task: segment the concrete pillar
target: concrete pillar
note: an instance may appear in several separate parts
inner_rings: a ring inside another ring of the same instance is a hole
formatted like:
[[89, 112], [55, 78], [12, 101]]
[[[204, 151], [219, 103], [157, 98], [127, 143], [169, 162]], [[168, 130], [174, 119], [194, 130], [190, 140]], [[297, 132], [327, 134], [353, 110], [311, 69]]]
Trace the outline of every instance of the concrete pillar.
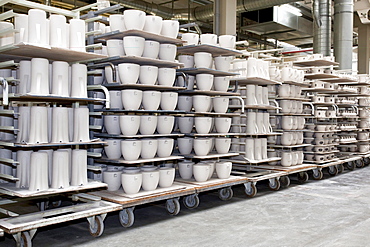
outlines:
[[370, 52], [370, 25], [360, 24], [358, 26], [358, 73], [361, 74], [369, 74], [370, 70], [369, 68]]
[[213, 28], [214, 33], [218, 35], [236, 35], [236, 12], [237, 0], [215, 0], [214, 7], [214, 16], [213, 20], [214, 20]]

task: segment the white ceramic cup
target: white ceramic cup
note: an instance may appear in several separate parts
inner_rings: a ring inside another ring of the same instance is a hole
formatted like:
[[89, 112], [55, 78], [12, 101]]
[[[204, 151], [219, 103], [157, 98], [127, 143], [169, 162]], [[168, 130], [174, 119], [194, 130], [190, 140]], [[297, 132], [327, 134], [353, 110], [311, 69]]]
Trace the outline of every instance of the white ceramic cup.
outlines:
[[227, 154], [229, 152], [231, 145], [231, 138], [216, 138], [215, 141], [215, 147], [218, 154]]
[[230, 57], [226, 56], [219, 56], [214, 58], [214, 62], [216, 70], [225, 71], [227, 71], [226, 72], [230, 70], [230, 67], [231, 61]]
[[133, 161], [137, 160], [140, 156], [142, 145], [141, 141], [137, 140], [124, 140], [122, 141], [121, 142], [121, 152], [124, 159], [128, 161]]
[[156, 83], [158, 76], [158, 67], [155, 66], [143, 65], [144, 66], [140, 66], [140, 70], [139, 79], [140, 84], [150, 85], [154, 85]]
[[140, 10], [128, 9], [130, 10], [126, 10], [123, 12], [124, 16], [124, 24], [127, 30], [143, 30], [145, 24], [145, 20], [146, 16], [145, 12]]
[[143, 94], [142, 103], [143, 107], [145, 110], [154, 111], [158, 110], [161, 100], [161, 92], [159, 91], [144, 91]]
[[180, 153], [180, 154], [185, 155], [190, 154], [193, 148], [194, 139], [192, 138], [185, 137], [183, 138], [178, 138], [177, 141], [178, 149]]
[[124, 56], [125, 54], [123, 44], [123, 40], [114, 39], [110, 39], [106, 41], [106, 45], [108, 54], [108, 56], [112, 57], [117, 56]]
[[121, 144], [119, 140], [117, 139], [108, 139], [104, 141], [107, 143], [104, 147], [104, 151], [106, 155], [109, 159], [119, 159], [121, 156]]
[[230, 129], [231, 125], [232, 119], [227, 117], [218, 117], [216, 118], [215, 119], [215, 126], [217, 133], [228, 133]]
[[111, 14], [109, 17], [109, 24], [111, 31], [119, 31], [121, 32], [126, 31], [126, 28], [124, 20], [124, 15], [120, 14]]
[[178, 96], [178, 100], [177, 109], [180, 110], [188, 112], [191, 111], [193, 104], [193, 100], [192, 96]]
[[181, 117], [177, 118], [179, 129], [182, 134], [186, 134], [191, 133], [194, 125], [194, 117]]
[[198, 90], [210, 91], [213, 85], [213, 83], [214, 75], [210, 74], [197, 74], [196, 77], [196, 82]]
[[159, 68], [158, 71], [158, 84], [164, 86], [173, 86], [174, 82], [175, 82], [176, 74], [176, 69], [172, 68]]
[[200, 43], [203, 44], [213, 45], [217, 45], [217, 36], [216, 34], [212, 34], [209, 33], [205, 34], [201, 34], [200, 37]]
[[160, 134], [171, 134], [172, 131], [174, 126], [175, 121], [175, 117], [174, 116], [160, 115], [162, 116], [158, 116], [157, 132]]
[[193, 68], [194, 66], [194, 56], [190, 55], [179, 55], [178, 58], [179, 62], [184, 64], [184, 68]]
[[178, 162], [179, 173], [182, 179], [191, 179], [193, 175], [193, 170], [194, 162], [188, 161]]
[[212, 123], [212, 118], [210, 117], [195, 117], [195, 122], [194, 120], [195, 126], [195, 128], [198, 134], [207, 134], [211, 131]]
[[173, 61], [174, 61], [176, 56], [177, 50], [177, 46], [173, 44], [160, 44], [159, 53], [158, 57], [159, 57], [160, 60]]
[[212, 97], [213, 108], [214, 112], [219, 113], [226, 113], [227, 109], [228, 111], [229, 103], [229, 98], [225, 97], [214, 97], [213, 99]]
[[137, 135], [139, 129], [140, 123], [140, 116], [136, 115], [122, 115], [120, 116], [119, 117], [119, 123], [122, 135], [126, 136], [130, 136]]
[[193, 98], [193, 104], [195, 112], [207, 112], [210, 110], [211, 104], [211, 97], [204, 95], [194, 95]]
[[222, 179], [226, 179], [229, 178], [232, 170], [232, 163], [230, 162], [217, 162], [216, 165], [216, 171], [218, 178]]
[[177, 38], [177, 37], [179, 30], [179, 22], [175, 20], [163, 20], [162, 23], [161, 35], [171, 38]]
[[162, 17], [158, 16], [151, 15], [147, 15], [146, 17], [145, 15], [145, 22], [143, 30], [148, 32], [156, 34], [160, 34], [162, 27]]
[[236, 37], [233, 35], [220, 35], [219, 38], [219, 43], [220, 47], [231, 49], [235, 49], [236, 41]]
[[118, 65], [119, 76], [121, 81], [121, 84], [136, 84], [139, 78], [140, 72], [140, 65], [131, 63], [122, 63]]
[[214, 81], [213, 86], [214, 84], [214, 89], [217, 91], [223, 92], [227, 92], [227, 91], [229, 87], [230, 82], [230, 78], [228, 77], [214, 77]]
[[212, 66], [212, 55], [211, 53], [203, 52], [197, 52], [195, 53], [194, 54], [194, 64], [196, 68], [211, 68]]
[[211, 144], [212, 144], [210, 139], [208, 138], [196, 138], [198, 139], [194, 139], [194, 150], [196, 155], [199, 156], [205, 156], [209, 154]]
[[108, 134], [113, 135], [119, 135], [121, 132], [120, 125], [119, 116], [113, 115], [105, 115], [104, 118], [104, 126]]
[[162, 158], [171, 156], [173, 149], [174, 143], [174, 139], [168, 138], [160, 138], [162, 139], [158, 139], [157, 155]]
[[208, 164], [198, 163], [193, 166], [193, 173], [194, 177], [197, 182], [204, 182], [208, 180], [210, 167]]
[[197, 45], [199, 42], [199, 35], [195, 33], [183, 33], [181, 37], [182, 40], [186, 42], [185, 45]]
[[163, 92], [162, 91], [161, 96], [160, 106], [162, 110], [170, 111], [174, 111], [178, 102], [178, 93], [172, 92]]
[[127, 56], [135, 56], [140, 57], [143, 55], [145, 43], [145, 39], [141, 37], [137, 36], [125, 36], [123, 39], [123, 41], [124, 51]]
[[139, 192], [142, 184], [142, 173], [122, 173], [121, 175], [122, 185], [123, 189], [126, 194], [135, 194]]
[[159, 54], [160, 47], [160, 43], [156, 41], [149, 40], [145, 40], [144, 46], [144, 50], [142, 56], [143, 57], [157, 59], [157, 58]]
[[157, 116], [145, 115], [141, 115], [140, 118], [140, 125], [139, 129], [141, 134], [144, 135], [150, 135], [154, 134], [155, 131], [157, 126], [157, 120], [158, 122]]
[[137, 110], [139, 109], [142, 102], [143, 94], [144, 93], [140, 90], [132, 89], [126, 89], [121, 91], [122, 100], [123, 108], [126, 110]]
[[142, 139], [141, 141], [142, 145], [141, 152], [141, 158], [146, 159], [151, 159], [155, 157], [157, 152], [158, 146], [158, 141], [155, 139]]
[[172, 186], [175, 176], [175, 168], [162, 167], [159, 171], [159, 186], [162, 188], [167, 188]]
[[120, 171], [109, 171], [109, 170], [103, 172], [103, 182], [107, 184], [108, 186], [107, 190], [110, 191], [117, 191], [121, 186], [121, 176], [122, 172]]

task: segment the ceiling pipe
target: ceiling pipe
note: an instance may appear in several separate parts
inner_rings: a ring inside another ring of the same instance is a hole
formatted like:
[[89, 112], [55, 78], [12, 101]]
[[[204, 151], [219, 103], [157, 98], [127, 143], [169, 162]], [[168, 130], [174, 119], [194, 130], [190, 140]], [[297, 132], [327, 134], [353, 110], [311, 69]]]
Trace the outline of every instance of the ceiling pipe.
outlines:
[[325, 56], [331, 56], [331, 0], [314, 0], [313, 5], [314, 32], [313, 43], [314, 53], [319, 53]]
[[339, 70], [345, 70], [352, 69], [352, 57], [353, 35], [353, 0], [334, 0], [334, 53], [335, 59], [339, 64]]

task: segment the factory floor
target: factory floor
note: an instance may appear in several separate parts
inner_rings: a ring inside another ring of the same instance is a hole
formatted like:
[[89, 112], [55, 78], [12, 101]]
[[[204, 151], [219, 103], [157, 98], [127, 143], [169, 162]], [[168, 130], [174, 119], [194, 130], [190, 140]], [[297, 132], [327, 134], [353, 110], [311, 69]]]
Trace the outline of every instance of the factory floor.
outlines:
[[[88, 247], [97, 246], [101, 247], [128, 246], [221, 246], [327, 246], [370, 246], [370, 182], [370, 166], [350, 172], [345, 172], [334, 177], [330, 177], [326, 174], [323, 180], [318, 181], [310, 180], [304, 184], [300, 185], [293, 181], [290, 187], [276, 192], [268, 190], [267, 184], [261, 183], [257, 184], [258, 192], [256, 198], [246, 198], [243, 192], [243, 187], [234, 187], [234, 197], [229, 201], [225, 202], [218, 199], [217, 193], [200, 194], [200, 206], [194, 210], [186, 209], [183, 205], [179, 216], [171, 216], [166, 212], [163, 202], [136, 208], [135, 213], [135, 222], [132, 228], [122, 228], [118, 220], [118, 213], [110, 213], [105, 221], [105, 230], [102, 236], [98, 238], [92, 238], [88, 231], [88, 224], [86, 220], [73, 221], [69, 224], [62, 224], [40, 229], [33, 240], [33, 246], [39, 247], [46, 246], [84, 246]], [[7, 234], [5, 238], [0, 238], [0, 246], [15, 246], [15, 241]]]

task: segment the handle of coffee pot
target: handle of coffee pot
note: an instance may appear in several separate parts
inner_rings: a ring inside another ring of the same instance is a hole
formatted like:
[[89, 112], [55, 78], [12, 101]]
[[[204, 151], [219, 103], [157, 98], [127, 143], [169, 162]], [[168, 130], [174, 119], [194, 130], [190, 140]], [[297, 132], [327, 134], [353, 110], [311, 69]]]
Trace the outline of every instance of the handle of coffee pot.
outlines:
[[107, 88], [101, 85], [88, 85], [87, 88], [89, 90], [102, 90], [104, 92], [105, 96], [105, 105], [107, 106], [105, 106], [108, 110], [110, 107], [110, 96], [109, 92]]
[[228, 96], [229, 99], [239, 99], [239, 100], [241, 103], [241, 110], [243, 114], [245, 111], [245, 106], [243, 98], [242, 98], [239, 96]]

